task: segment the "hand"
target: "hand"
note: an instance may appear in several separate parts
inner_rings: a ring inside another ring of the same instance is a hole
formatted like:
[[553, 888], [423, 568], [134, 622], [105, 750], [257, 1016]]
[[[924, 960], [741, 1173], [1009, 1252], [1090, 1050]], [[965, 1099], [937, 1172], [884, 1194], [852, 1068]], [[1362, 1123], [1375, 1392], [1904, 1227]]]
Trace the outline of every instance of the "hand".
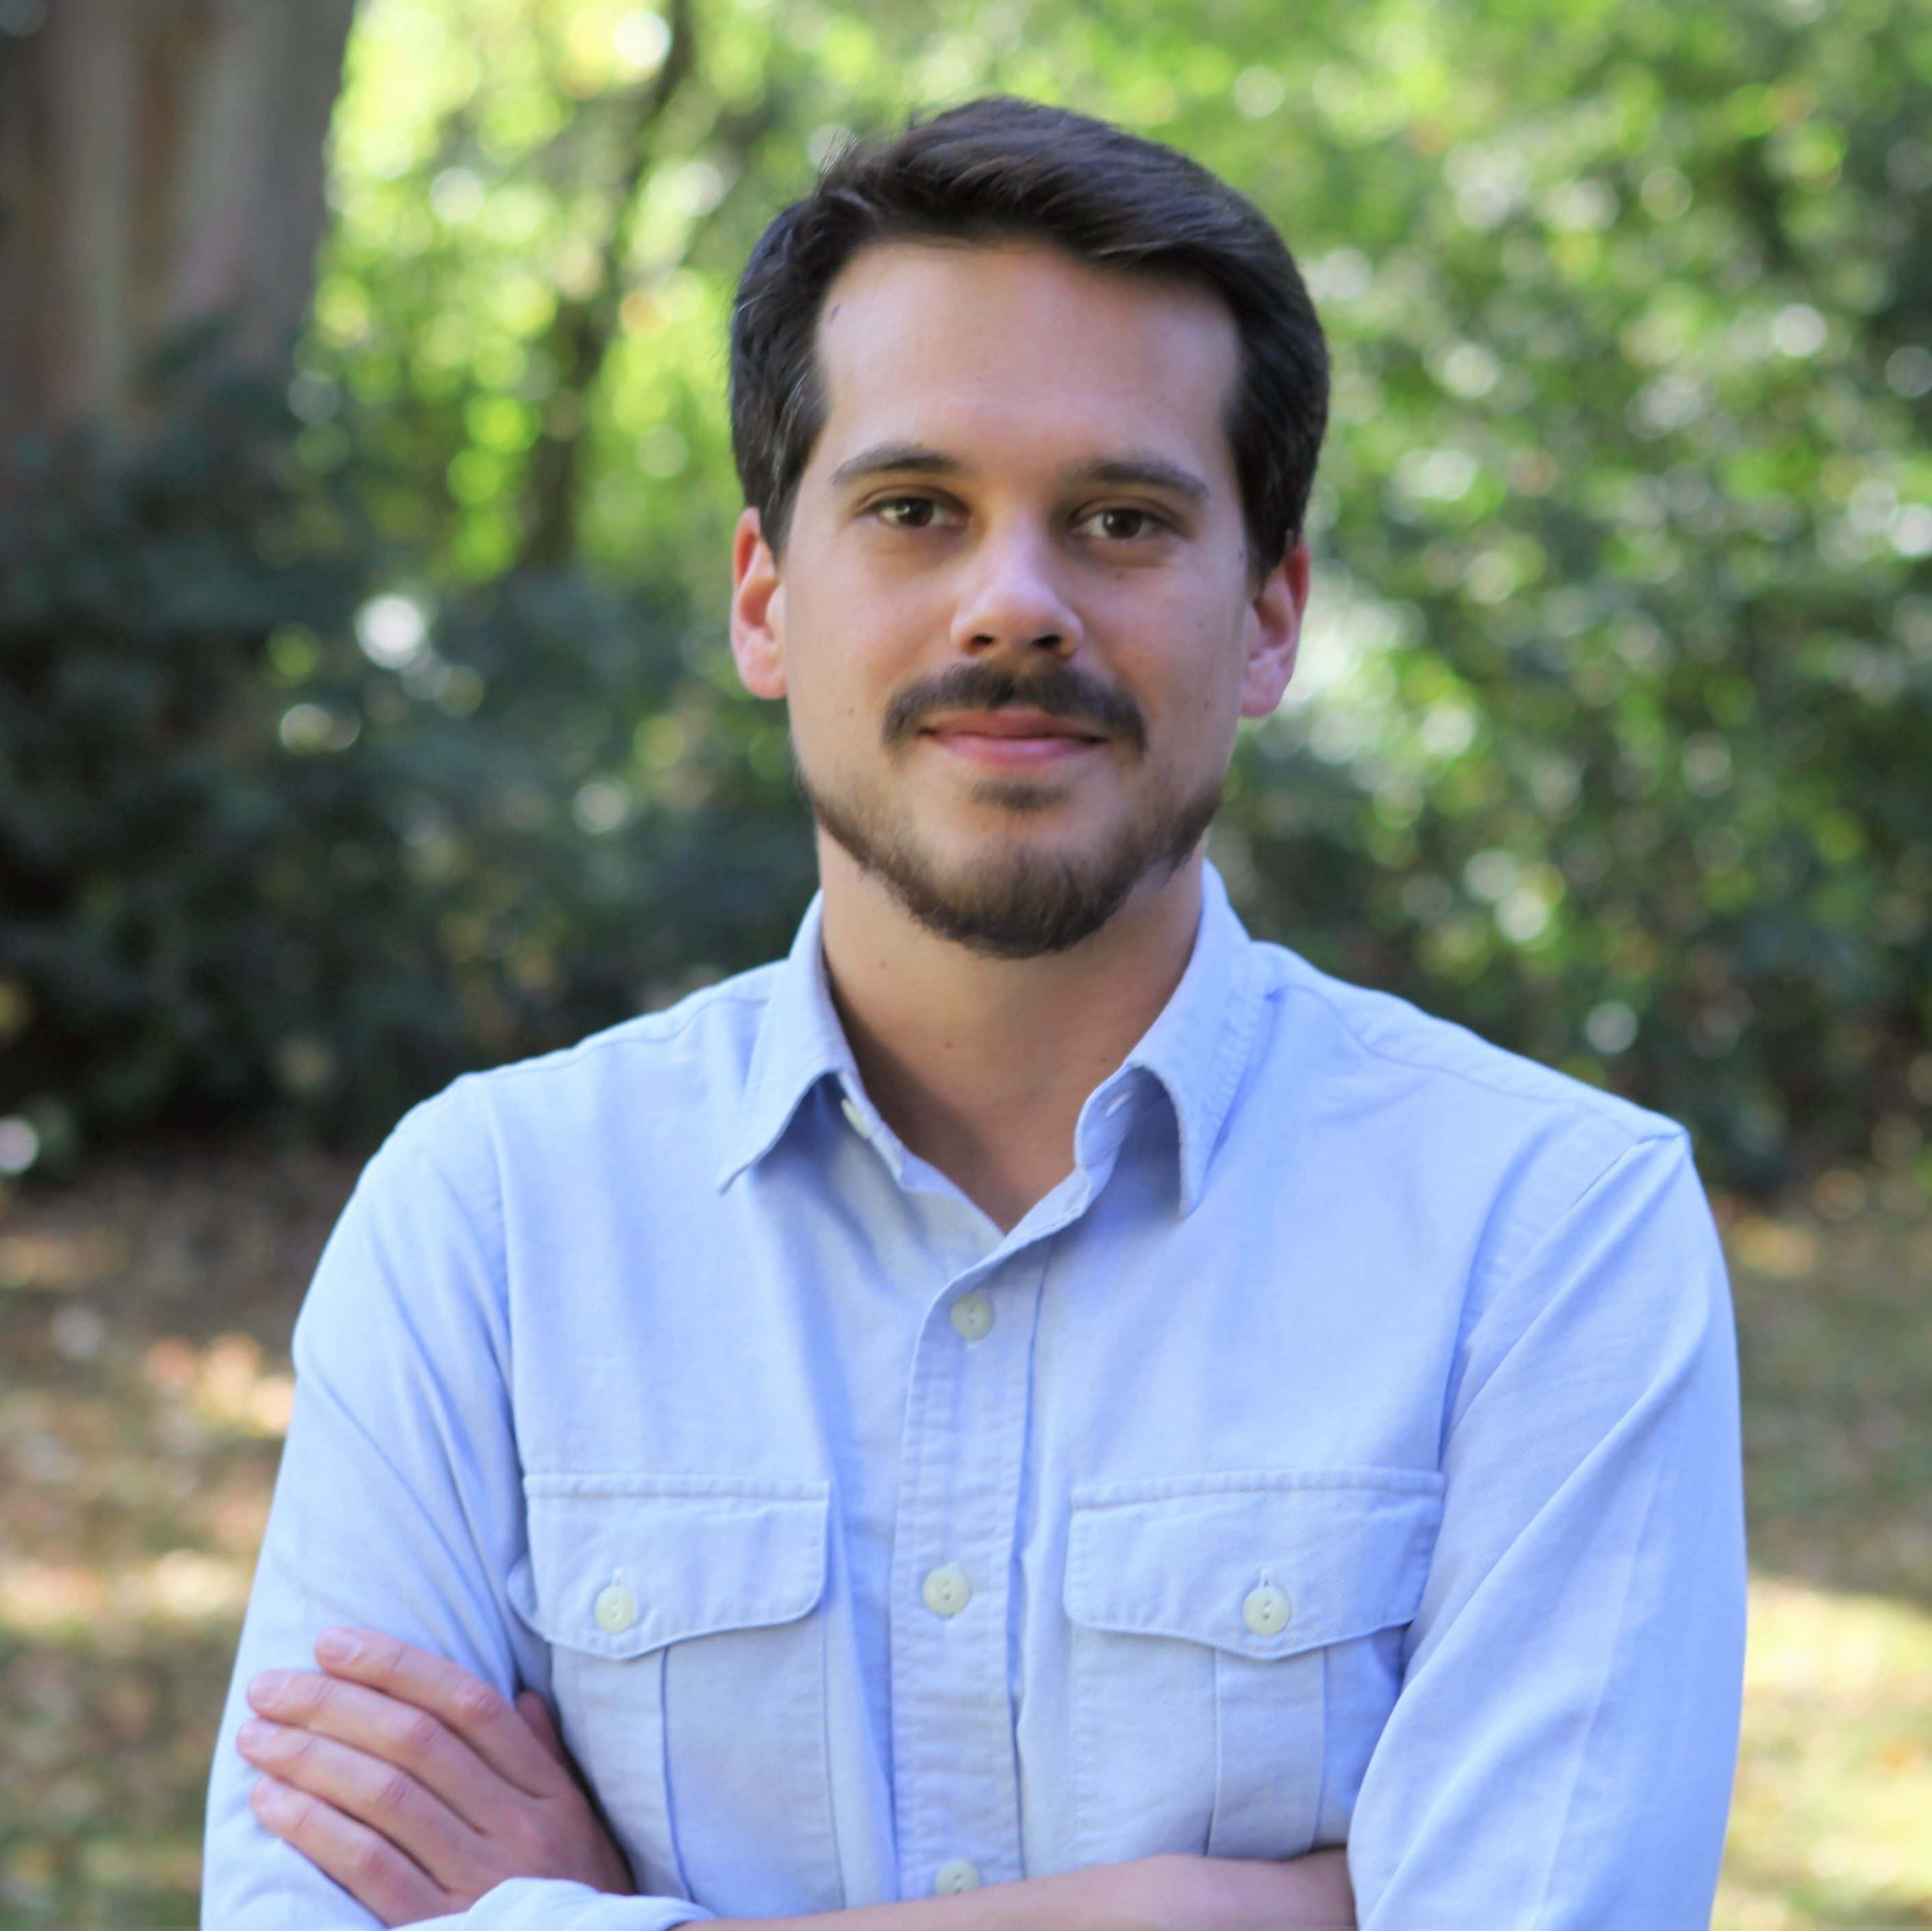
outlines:
[[516, 1877], [569, 1879], [608, 1893], [628, 1895], [635, 1889], [627, 1864], [592, 1811], [541, 1696], [525, 1690], [513, 1705], [452, 1662], [376, 1632], [349, 1629], [325, 1632], [315, 1646], [323, 1673], [270, 1670], [250, 1681], [248, 1699], [257, 1716], [237, 1738], [242, 1754], [265, 1773], [250, 1801], [263, 1827], [291, 1844], [392, 1928], [464, 1910], [504, 1880]]

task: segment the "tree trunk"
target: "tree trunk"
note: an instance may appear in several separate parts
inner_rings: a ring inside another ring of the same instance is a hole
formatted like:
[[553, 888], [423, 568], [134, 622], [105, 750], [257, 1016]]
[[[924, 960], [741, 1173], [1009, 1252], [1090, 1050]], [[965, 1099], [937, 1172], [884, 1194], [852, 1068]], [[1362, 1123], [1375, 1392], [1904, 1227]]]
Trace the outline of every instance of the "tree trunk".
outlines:
[[616, 332], [623, 288], [622, 269], [636, 200], [649, 170], [656, 130], [695, 65], [694, 0], [670, 0], [670, 40], [663, 63], [653, 79], [610, 104], [618, 119], [616, 177], [609, 190], [595, 284], [583, 297], [560, 298], [547, 343], [556, 379], [552, 416], [532, 451], [522, 495], [523, 536], [518, 559], [522, 568], [556, 568], [574, 556], [581, 491], [580, 478], [589, 403]]
[[272, 368], [286, 354], [306, 312], [324, 214], [322, 153], [355, 0], [14, 0], [0, 18], [0, 438], [89, 421], [123, 428], [140, 420], [143, 364], [157, 345], [187, 324], [223, 320], [226, 356]]

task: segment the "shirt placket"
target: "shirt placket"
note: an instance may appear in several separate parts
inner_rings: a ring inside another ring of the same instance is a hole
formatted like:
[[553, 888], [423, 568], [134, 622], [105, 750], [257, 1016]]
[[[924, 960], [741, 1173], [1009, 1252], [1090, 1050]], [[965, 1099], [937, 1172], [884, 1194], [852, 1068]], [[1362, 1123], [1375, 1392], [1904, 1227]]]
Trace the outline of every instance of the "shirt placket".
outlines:
[[1026, 1441], [1033, 1337], [1048, 1249], [1044, 1243], [984, 1262], [954, 1277], [926, 1314], [916, 1348], [908, 1387], [892, 1562], [890, 1636], [895, 1809], [902, 1897], [957, 1892], [1023, 1876], [1019, 1801], [1009, 1674], [1010, 1594]]

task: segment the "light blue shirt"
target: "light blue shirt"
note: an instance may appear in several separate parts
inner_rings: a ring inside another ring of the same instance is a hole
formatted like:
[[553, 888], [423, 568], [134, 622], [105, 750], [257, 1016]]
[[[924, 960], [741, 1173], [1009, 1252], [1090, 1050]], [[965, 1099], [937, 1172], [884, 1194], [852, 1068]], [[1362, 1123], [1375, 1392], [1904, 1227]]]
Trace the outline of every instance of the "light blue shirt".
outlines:
[[346, 1931], [377, 1921], [254, 1820], [234, 1736], [256, 1671], [313, 1666], [312, 1640], [332, 1623], [371, 1625], [444, 1654], [509, 1693], [544, 1690], [637, 1876], [634, 1899], [536, 1879], [503, 1884], [445, 1931], [652, 1931], [698, 1917], [794, 1915], [1171, 1852], [1280, 1859], [1346, 1843], [1363, 1931], [1702, 1931], [1718, 1870], [1738, 1732], [1745, 1586], [1734, 1333], [1721, 1252], [1679, 1128], [1246, 937], [1210, 870], [1194, 954], [1168, 1007], [1080, 1113], [1074, 1170], [1006, 1234], [884, 1124], [862, 1088], [828, 993], [816, 901], [789, 957], [547, 1057], [466, 1078], [407, 1117], [366, 1171], [329, 1244], [296, 1328], [296, 1402], [214, 1762], [207, 1835], [206, 1931]]

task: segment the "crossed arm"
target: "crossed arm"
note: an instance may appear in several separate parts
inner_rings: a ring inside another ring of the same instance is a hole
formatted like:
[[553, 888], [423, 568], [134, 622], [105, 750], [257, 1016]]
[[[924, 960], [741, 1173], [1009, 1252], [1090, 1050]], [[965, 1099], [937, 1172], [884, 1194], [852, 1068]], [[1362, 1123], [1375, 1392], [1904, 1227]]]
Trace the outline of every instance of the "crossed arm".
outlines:
[[[328, 1632], [316, 1645], [319, 1672], [268, 1671], [252, 1679], [248, 1695], [256, 1715], [237, 1737], [241, 1753], [264, 1774], [250, 1798], [256, 1816], [390, 1927], [424, 1924], [464, 1911], [500, 1883], [520, 1877], [570, 1880], [616, 1896], [631, 1894], [630, 1873], [580, 1787], [542, 1697], [526, 1690], [512, 1703], [452, 1663], [389, 1636], [358, 1630]], [[792, 1931], [1352, 1931], [1356, 1921], [1344, 1853], [1330, 1850], [1282, 1864], [1166, 1855], [958, 1894], [784, 1920]], [[726, 1921], [722, 1931], [754, 1931], [752, 1921]]]

